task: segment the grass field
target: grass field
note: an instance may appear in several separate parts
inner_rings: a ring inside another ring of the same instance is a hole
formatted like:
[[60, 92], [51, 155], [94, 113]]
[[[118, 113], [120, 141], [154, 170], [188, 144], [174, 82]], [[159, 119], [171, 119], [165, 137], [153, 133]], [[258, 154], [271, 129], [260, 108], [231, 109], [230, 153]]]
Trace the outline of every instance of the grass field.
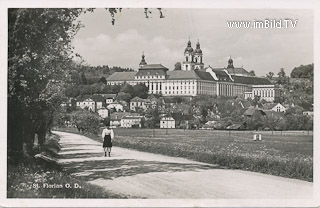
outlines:
[[[221, 165], [233, 169], [240, 169], [305, 180], [312, 181], [313, 177], [313, 139], [312, 132], [294, 132], [273, 132], [260, 132], [262, 135], [262, 141], [253, 141], [252, 136], [253, 132], [243, 131], [232, 132], [224, 131], [204, 130], [156, 129], [129, 129], [117, 128], [115, 132], [116, 137], [113, 143], [117, 146], [135, 149], [143, 151], [178, 157], [182, 157], [198, 161]], [[90, 135], [91, 138], [101, 141], [100, 136]], [[71, 132], [76, 130], [69, 129]]]

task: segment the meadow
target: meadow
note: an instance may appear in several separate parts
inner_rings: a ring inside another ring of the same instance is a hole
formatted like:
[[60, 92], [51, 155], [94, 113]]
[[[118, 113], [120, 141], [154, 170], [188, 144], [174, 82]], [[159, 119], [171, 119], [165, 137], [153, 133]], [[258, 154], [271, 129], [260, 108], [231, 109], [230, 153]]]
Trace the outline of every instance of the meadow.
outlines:
[[[197, 161], [220, 165], [232, 169], [238, 169], [259, 172], [273, 175], [299, 179], [309, 181], [313, 181], [313, 139], [312, 132], [293, 131], [283, 132], [258, 132], [262, 134], [262, 141], [253, 141], [253, 132], [247, 131], [226, 131], [204, 130], [156, 129], [132, 129], [116, 128], [115, 133], [114, 146], [118, 146], [148, 152], [177, 157], [182, 157]], [[100, 135], [87, 135], [93, 139], [101, 141]], [[75, 132], [75, 130], [69, 129], [69, 132]]]

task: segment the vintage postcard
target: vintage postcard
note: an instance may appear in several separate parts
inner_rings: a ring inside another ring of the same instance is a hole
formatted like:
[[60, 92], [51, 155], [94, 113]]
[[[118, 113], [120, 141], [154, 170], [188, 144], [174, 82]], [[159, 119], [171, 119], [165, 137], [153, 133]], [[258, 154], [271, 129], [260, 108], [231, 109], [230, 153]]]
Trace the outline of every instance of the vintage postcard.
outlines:
[[193, 207], [319, 207], [319, 149], [317, 115], [318, 96], [319, 40], [320, 2], [316, 1], [199, 1], [188, 0], [184, 1], [67, 1], [31, 1], [1, 1], [1, 8], [1, 98], [2, 102], [1, 143], [1, 207]]

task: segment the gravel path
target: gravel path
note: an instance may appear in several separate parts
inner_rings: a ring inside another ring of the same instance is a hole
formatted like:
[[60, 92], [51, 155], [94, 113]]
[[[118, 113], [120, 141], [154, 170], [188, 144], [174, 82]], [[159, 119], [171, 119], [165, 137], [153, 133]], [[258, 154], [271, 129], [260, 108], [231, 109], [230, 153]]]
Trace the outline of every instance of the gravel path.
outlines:
[[88, 182], [102, 187], [114, 193], [124, 194], [136, 198], [165, 199], [297, 199], [312, 198], [313, 183], [292, 179], [245, 171], [225, 169], [216, 165], [197, 162], [181, 158], [170, 157], [161, 155], [136, 151], [118, 147], [113, 147], [111, 157], [103, 157], [102, 146], [103, 144], [81, 135], [55, 131], [61, 137], [60, 142], [62, 149], [59, 154], [60, 156], [59, 163], [69, 170], [74, 175], [83, 177]]

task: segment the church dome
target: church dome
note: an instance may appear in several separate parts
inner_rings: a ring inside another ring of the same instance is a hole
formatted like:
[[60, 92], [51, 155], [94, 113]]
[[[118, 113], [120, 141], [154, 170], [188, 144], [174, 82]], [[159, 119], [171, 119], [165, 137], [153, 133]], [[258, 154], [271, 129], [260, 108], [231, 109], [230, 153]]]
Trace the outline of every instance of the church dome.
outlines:
[[193, 52], [193, 48], [191, 46], [191, 41], [189, 40], [186, 48], [185, 51], [186, 52], [192, 53]]
[[198, 40], [198, 43], [196, 44], [196, 48], [194, 52], [194, 53], [201, 54], [202, 54], [202, 50], [200, 48], [200, 44]]

